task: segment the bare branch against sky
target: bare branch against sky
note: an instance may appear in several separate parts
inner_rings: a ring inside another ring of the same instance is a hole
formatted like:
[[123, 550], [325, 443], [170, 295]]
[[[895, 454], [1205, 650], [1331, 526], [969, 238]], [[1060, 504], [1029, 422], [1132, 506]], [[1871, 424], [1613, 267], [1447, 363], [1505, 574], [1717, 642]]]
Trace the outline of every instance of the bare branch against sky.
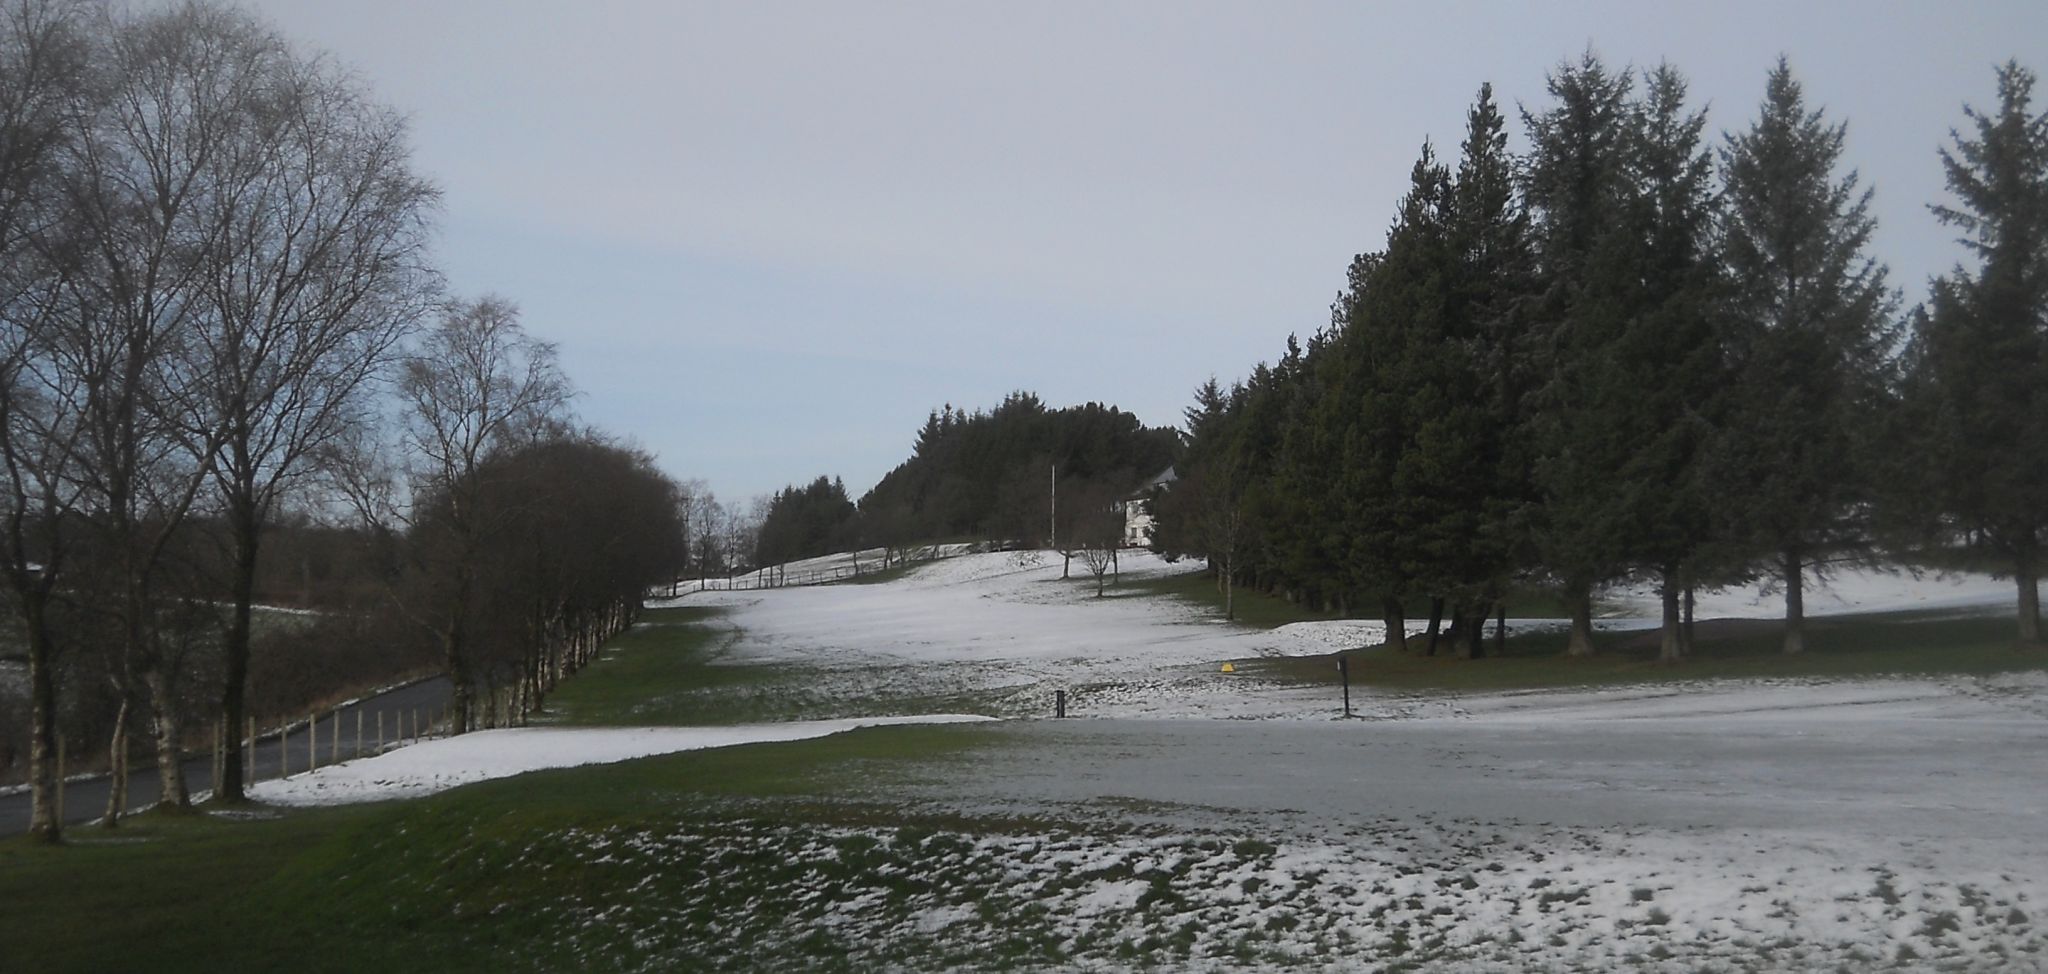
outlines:
[[1508, 104], [1542, 99], [1544, 71], [1591, 46], [1612, 63], [1674, 63], [1711, 107], [1710, 130], [1738, 129], [1753, 112], [1776, 57], [1788, 54], [1812, 101], [1849, 124], [1847, 159], [1876, 190], [1877, 247], [1911, 302], [1961, 251], [1924, 208], [1943, 191], [1937, 150], [1964, 102], [1990, 99], [1993, 64], [2034, 53], [2048, 33], [2048, 6], [2037, 2], [1773, 4], [911, 4], [262, 0], [253, 4], [290, 36], [333, 53], [413, 118], [420, 168], [448, 190], [442, 257], [456, 291], [512, 295], [535, 334], [558, 342], [593, 423], [634, 435], [672, 470], [708, 476], [731, 497], [837, 472], [857, 494], [904, 456], [926, 411], [944, 402], [984, 406], [1021, 387], [1055, 404], [1103, 399], [1169, 424], [1204, 377], [1241, 375], [1293, 333], [1320, 327], [1352, 254], [1378, 246], [1421, 140], [1454, 145], [1471, 92], [1487, 80]]

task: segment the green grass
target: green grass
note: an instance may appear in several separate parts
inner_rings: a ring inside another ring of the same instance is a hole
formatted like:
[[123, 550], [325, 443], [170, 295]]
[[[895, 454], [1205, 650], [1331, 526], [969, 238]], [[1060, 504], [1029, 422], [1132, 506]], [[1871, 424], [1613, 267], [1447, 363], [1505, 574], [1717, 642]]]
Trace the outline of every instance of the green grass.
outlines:
[[[585, 949], [606, 949], [600, 968], [636, 960], [629, 944], [594, 945], [562, 907], [573, 902], [627, 912], [698, 902], [705, 909], [744, 912], [751, 874], [765, 881], [788, 863], [736, 862], [716, 875], [691, 876], [663, 859], [611, 865], [590, 861], [593, 836], [608, 835], [803, 833], [819, 826], [894, 828], [920, 818], [863, 798], [877, 783], [928, 771], [991, 741], [988, 731], [968, 726], [878, 727], [807, 741], [700, 751], [595, 767], [542, 772], [470, 786], [413, 802], [287, 812], [272, 821], [139, 817], [115, 834], [76, 829], [63, 847], [39, 847], [17, 838], [0, 846], [0, 968], [37, 971], [368, 970], [563, 970], [586, 966]], [[764, 959], [789, 945], [760, 943]]]
[[546, 698], [542, 722], [584, 726], [674, 726], [735, 723], [763, 718], [758, 707], [749, 704], [759, 689], [783, 679], [773, 666], [727, 664], [721, 661], [738, 630], [717, 621], [723, 610], [709, 607], [675, 607], [647, 611], [638, 625], [614, 637], [602, 651], [600, 660], [560, 686]]
[[[1396, 653], [1382, 646], [1346, 651], [1353, 682], [1387, 689], [1472, 691], [1733, 678], [1857, 677], [1995, 673], [2048, 667], [2048, 654], [2015, 647], [2011, 619], [1992, 616], [1955, 617], [1924, 613], [1808, 619], [1805, 652], [1791, 657], [1782, 653], [1782, 625], [1765, 621], [1725, 621], [1702, 625], [1696, 654], [1673, 664], [1657, 661], [1658, 632], [1596, 634], [1594, 656], [1570, 659], [1562, 655], [1565, 637], [1561, 631], [1510, 635], [1504, 655], [1474, 661]], [[1338, 677], [1329, 657], [1245, 660], [1241, 670], [1320, 683], [1335, 683]]]
[[937, 695], [910, 691], [887, 666], [832, 671], [827, 680], [811, 667], [728, 662], [729, 649], [742, 632], [721, 620], [722, 608], [686, 606], [651, 610], [639, 625], [612, 639], [598, 661], [549, 694], [533, 723], [578, 726], [691, 726], [933, 713], [995, 713], [988, 693]]

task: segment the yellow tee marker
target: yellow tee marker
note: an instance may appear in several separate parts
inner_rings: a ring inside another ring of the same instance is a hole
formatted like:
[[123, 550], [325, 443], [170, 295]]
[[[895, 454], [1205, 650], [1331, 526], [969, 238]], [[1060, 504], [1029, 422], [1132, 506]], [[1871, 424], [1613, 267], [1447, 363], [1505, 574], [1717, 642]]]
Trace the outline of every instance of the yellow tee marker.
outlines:
[[1226, 673], [1235, 673], [1236, 671], [1233, 663], [1229, 662], [1224, 662], [1221, 667], [1221, 672]]

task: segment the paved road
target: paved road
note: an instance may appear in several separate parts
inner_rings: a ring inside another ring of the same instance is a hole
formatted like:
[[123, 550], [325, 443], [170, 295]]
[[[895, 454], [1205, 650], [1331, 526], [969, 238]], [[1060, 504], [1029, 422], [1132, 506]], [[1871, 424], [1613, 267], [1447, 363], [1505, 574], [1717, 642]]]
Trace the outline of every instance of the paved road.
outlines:
[[[363, 729], [362, 751], [376, 750], [378, 721], [381, 714], [387, 743], [397, 737], [401, 720], [409, 736], [415, 717], [423, 726], [438, 718], [448, 703], [449, 685], [445, 678], [435, 678], [402, 687], [320, 716], [317, 729], [318, 763], [323, 766], [336, 762], [336, 729], [339, 733], [339, 760], [357, 756], [358, 711]], [[275, 733], [263, 737], [253, 751], [254, 771], [249, 780], [264, 780], [279, 777], [282, 755], [289, 755], [291, 773], [303, 773], [309, 767], [309, 737], [303, 721], [292, 728], [283, 743]], [[64, 819], [67, 826], [81, 825], [103, 817], [109, 798], [110, 777], [100, 776], [87, 781], [71, 781], [64, 790]], [[153, 806], [161, 791], [155, 763], [139, 755], [128, 779], [128, 804], [131, 811]], [[31, 796], [26, 791], [0, 797], [0, 838], [26, 832], [31, 810]], [[188, 788], [195, 795], [213, 788], [211, 755], [203, 754], [185, 760], [184, 769]]]

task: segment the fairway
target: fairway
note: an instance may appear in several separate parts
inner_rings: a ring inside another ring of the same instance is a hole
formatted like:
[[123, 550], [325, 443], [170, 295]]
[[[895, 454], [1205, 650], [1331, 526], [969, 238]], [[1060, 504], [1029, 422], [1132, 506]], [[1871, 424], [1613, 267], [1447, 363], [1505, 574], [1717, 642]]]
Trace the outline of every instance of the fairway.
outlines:
[[[68, 847], [0, 846], [0, 943], [48, 970], [375, 969], [993, 970], [1536, 967], [1755, 971], [1895, 965], [1990, 970], [2048, 962], [2040, 911], [2048, 862], [2030, 841], [2048, 754], [2048, 681], [2037, 661], [2012, 655], [1995, 617], [1933, 613], [1825, 619], [1804, 658], [1774, 656], [1766, 623], [1726, 626], [1678, 668], [1648, 662], [1638, 633], [1609, 632], [1594, 660], [1560, 660], [1541, 631], [1515, 636], [1506, 658], [1468, 662], [1360, 652], [1352, 664], [1358, 720], [1337, 720], [1331, 660], [1315, 637], [1344, 620], [1289, 623], [1272, 631], [1205, 624], [1185, 600], [1185, 577], [1141, 558], [1117, 599], [1000, 554], [926, 565], [881, 584], [696, 596], [650, 611], [546, 702], [547, 729], [478, 732], [453, 743], [491, 747], [524, 734], [707, 733], [823, 711], [944, 713], [933, 701], [1017, 708], [1065, 685], [1082, 720], [883, 727], [521, 774], [400, 802], [268, 810], [246, 819], [142, 817], [113, 834], [77, 829]], [[364, 764], [363, 782], [398, 780], [402, 753]], [[1194, 660], [1241, 658], [1237, 676]], [[315, 775], [295, 800], [324, 800]]]

